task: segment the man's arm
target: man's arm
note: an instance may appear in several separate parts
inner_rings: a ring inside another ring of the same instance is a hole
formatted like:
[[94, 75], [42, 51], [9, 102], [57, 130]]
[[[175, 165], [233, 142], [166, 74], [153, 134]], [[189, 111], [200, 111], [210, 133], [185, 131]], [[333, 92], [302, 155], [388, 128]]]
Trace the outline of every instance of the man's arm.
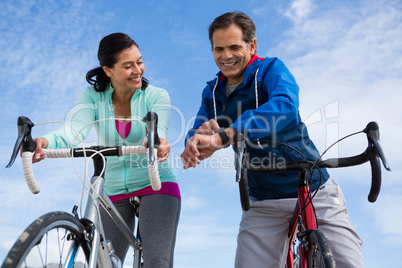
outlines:
[[[209, 157], [216, 151], [225, 147], [220, 134], [215, 132], [219, 127], [215, 120], [211, 120], [204, 123], [199, 129], [196, 134], [187, 141], [185, 149], [181, 155], [181, 158], [184, 165], [184, 169], [191, 167], [196, 167], [203, 160]], [[223, 130], [227, 137], [230, 143], [233, 145], [236, 133], [234, 127], [230, 127]]]
[[276, 133], [290, 128], [299, 123], [298, 111], [299, 105], [298, 92], [299, 94], [299, 88], [293, 76], [281, 60], [275, 58], [263, 75], [260, 86], [262, 90], [268, 95], [268, 101], [262, 104], [257, 108], [244, 111], [241, 115], [231, 126], [235, 128], [237, 132], [243, 133], [251, 140], [255, 140], [270, 136]]

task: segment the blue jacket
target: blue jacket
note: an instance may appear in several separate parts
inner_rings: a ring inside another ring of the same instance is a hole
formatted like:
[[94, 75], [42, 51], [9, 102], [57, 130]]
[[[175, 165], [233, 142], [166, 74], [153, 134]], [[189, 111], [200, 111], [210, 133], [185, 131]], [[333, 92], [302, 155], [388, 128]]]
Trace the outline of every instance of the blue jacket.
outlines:
[[[319, 156], [318, 150], [310, 139], [305, 125], [301, 120], [298, 109], [299, 105], [298, 93], [299, 89], [294, 78], [282, 61], [276, 58], [258, 58], [255, 54], [250, 61], [245, 71], [243, 80], [227, 98], [225, 88], [226, 78], [220, 71], [214, 80], [208, 82], [202, 93], [202, 102], [193, 127], [189, 132], [186, 140], [191, 137], [202, 124], [210, 119], [215, 119], [221, 127], [234, 127], [237, 133], [243, 132], [250, 140], [255, 141], [247, 145], [247, 150], [249, 154], [249, 159], [267, 164], [277, 164], [302, 160], [301, 156], [294, 150], [278, 144], [282, 142], [293, 147], [303, 154], [308, 160], [316, 160]], [[267, 199], [276, 199], [297, 197], [298, 182], [296, 170], [287, 172], [258, 174], [248, 174], [250, 195], [260, 200]], [[313, 175], [313, 182], [310, 189], [314, 190], [328, 179], [329, 175], [325, 169], [321, 169], [322, 173], [316, 171]]]

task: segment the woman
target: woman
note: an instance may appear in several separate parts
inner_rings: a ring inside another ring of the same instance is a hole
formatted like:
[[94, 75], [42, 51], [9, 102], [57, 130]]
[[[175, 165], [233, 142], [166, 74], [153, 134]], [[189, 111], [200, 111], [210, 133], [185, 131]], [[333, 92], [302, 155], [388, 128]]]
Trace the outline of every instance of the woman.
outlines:
[[[91, 70], [86, 75], [89, 86], [82, 92], [74, 109], [70, 124], [78, 131], [87, 124], [99, 119], [116, 118], [116, 120], [105, 120], [94, 124], [98, 135], [99, 144], [104, 146], [131, 145], [143, 145], [145, 138], [145, 128], [144, 123], [127, 119], [143, 118], [149, 110], [158, 113], [158, 132], [161, 142], [157, 154], [159, 162], [165, 161], [168, 157], [170, 150], [170, 144], [166, 141], [166, 137], [170, 116], [170, 101], [167, 92], [163, 89], [151, 86], [143, 76], [145, 69], [141, 54], [138, 46], [128, 35], [121, 33], [114, 33], [103, 38], [99, 44], [98, 57], [101, 66]], [[173, 267], [173, 255], [181, 204], [179, 186], [168, 162], [159, 163], [159, 171], [162, 187], [158, 192], [153, 191], [150, 185], [146, 160], [146, 156], [127, 156], [125, 157], [108, 157], [105, 175], [105, 191], [131, 229], [134, 230], [135, 213], [134, 208], [130, 203], [130, 198], [136, 196], [140, 197], [139, 218], [139, 223], [143, 246], [144, 267]], [[67, 126], [54, 132], [49, 133], [36, 140], [37, 145], [34, 162], [38, 162], [45, 158], [41, 148], [56, 148], [71, 147], [75, 139], [75, 132], [71, 131]], [[129, 245], [106, 212], [102, 209], [101, 214], [107, 239], [112, 241], [116, 253], [123, 262]], [[83, 140], [88, 134], [91, 128], [87, 127], [80, 134]]]

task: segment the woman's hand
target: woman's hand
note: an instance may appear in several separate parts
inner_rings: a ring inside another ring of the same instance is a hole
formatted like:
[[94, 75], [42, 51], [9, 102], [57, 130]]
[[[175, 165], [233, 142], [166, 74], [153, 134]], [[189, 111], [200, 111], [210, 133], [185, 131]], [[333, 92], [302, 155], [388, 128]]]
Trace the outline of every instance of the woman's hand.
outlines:
[[[171, 148], [170, 143], [168, 143], [166, 139], [160, 138], [160, 144], [157, 150], [157, 152], [158, 162], [162, 162], [168, 159], [169, 153], [170, 155], [170, 150]], [[148, 140], [146, 136], [144, 142], [144, 147], [146, 147], [147, 149], [147, 146]]]
[[48, 144], [48, 142], [46, 139], [42, 138], [37, 138], [33, 140], [36, 142], [36, 148], [33, 156], [32, 163], [40, 162], [41, 161], [46, 158], [46, 156], [42, 149], [43, 148], [47, 148]]
[[170, 143], [168, 143], [166, 139], [164, 139], [160, 138], [160, 144], [157, 151], [158, 161], [158, 162], [162, 162], [168, 159], [168, 157], [170, 153], [171, 148]]

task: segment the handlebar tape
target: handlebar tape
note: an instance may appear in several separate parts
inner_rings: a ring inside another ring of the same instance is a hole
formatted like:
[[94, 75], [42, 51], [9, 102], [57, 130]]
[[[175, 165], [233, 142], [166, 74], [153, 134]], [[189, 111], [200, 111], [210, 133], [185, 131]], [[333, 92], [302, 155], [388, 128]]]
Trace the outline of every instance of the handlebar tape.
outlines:
[[[153, 163], [151, 163], [149, 155], [149, 150], [147, 150], [148, 167], [149, 177], [151, 184], [152, 189], [155, 191], [159, 191], [161, 188], [161, 183], [159, 175], [158, 164], [158, 162], [157, 161], [153, 161]], [[154, 149], [154, 155], [158, 154], [157, 153], [157, 149]]]
[[28, 187], [33, 194], [37, 194], [40, 192], [40, 188], [35, 178], [32, 167], [32, 161], [33, 153], [28, 151], [22, 153], [22, 165], [24, 174]]
[[371, 188], [368, 197], [368, 201], [372, 203], [376, 201], [380, 191], [381, 185], [381, 170], [380, 161], [378, 157], [372, 157], [374, 158], [370, 158], [371, 169], [372, 173], [372, 177]]

